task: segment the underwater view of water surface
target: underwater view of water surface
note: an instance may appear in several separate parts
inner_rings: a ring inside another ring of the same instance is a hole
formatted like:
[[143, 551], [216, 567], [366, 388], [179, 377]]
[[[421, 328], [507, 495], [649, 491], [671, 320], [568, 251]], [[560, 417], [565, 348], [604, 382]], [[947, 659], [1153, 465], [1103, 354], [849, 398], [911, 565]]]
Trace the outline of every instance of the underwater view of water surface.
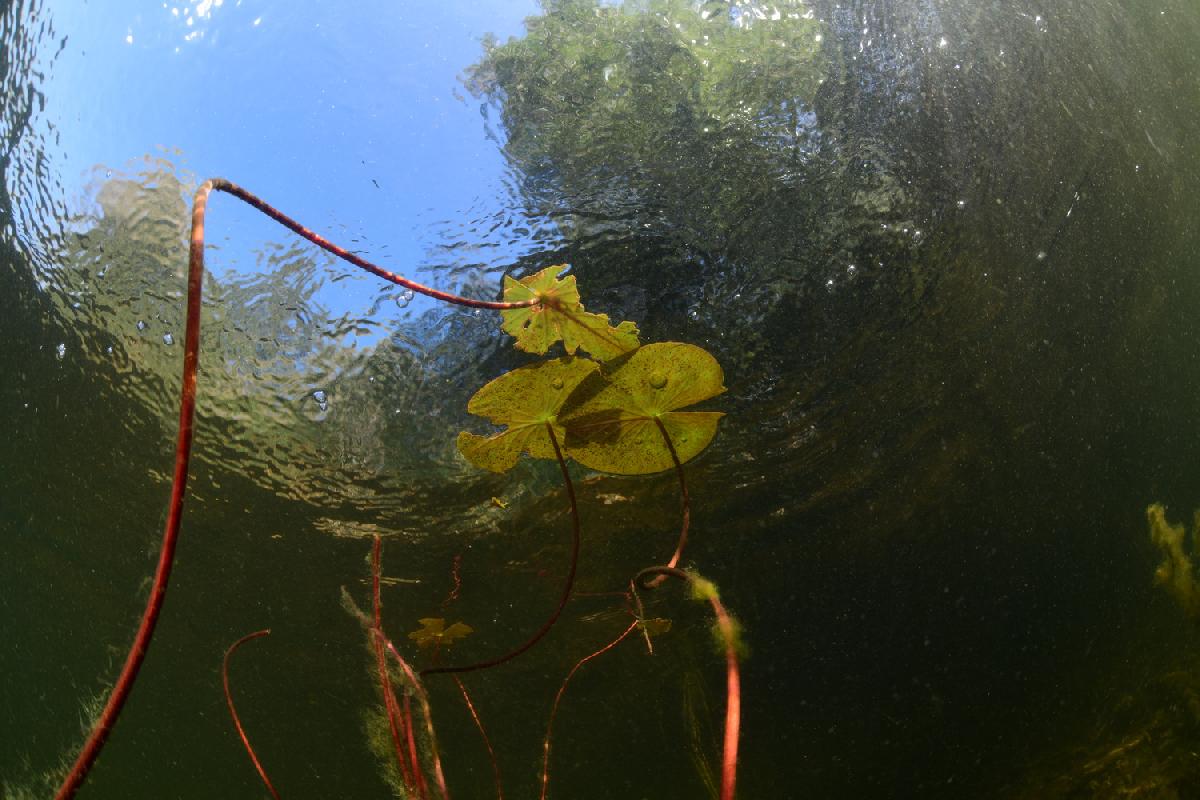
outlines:
[[[451, 0], [439, 4], [257, 0], [9, 0], [0, 15], [0, 798], [170, 798], [633, 798], [1184, 798], [1200, 796], [1200, 11], [1195, 0], [733, 0]], [[461, 302], [379, 278], [288, 230], [221, 182], [206, 200], [193, 441], [181, 519], [172, 498], [184, 363], [193, 196], [212, 177], [232, 181], [347, 252]], [[169, 583], [135, 684], [121, 676], [141, 618], [165, 584], [155, 578], [164, 532], [178, 531]], [[112, 723], [102, 749], [78, 758], [99, 719]], [[103, 711], [115, 685], [130, 688], [118, 718]]]

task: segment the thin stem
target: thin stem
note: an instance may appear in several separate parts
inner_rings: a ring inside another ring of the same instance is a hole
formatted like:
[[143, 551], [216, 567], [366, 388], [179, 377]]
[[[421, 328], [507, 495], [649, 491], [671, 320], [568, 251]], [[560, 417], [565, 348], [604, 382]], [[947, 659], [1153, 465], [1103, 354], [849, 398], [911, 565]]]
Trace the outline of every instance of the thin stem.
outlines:
[[547, 726], [547, 731], [543, 747], [543, 759], [541, 800], [546, 800], [548, 789], [549, 762], [551, 747], [551, 739], [554, 720], [560, 703], [568, 684], [577, 671], [586, 663], [611, 650], [627, 637], [638, 625], [636, 618], [619, 636], [601, 648], [579, 660], [568, 673], [555, 696]]
[[198, 360], [204, 241], [204, 215], [208, 195], [214, 184], [209, 180], [198, 189], [194, 199], [190, 245], [183, 370], [178, 430], [173, 481], [158, 561], [149, 596], [132, 645], [106, 704], [56, 795], [57, 800], [71, 799], [83, 783], [106, 741], [131, 691], [146, 654], [161, 611], [172, 567], [181, 522], [192, 440], [196, 390], [196, 369]]
[[435, 779], [444, 800], [449, 800], [450, 796], [446, 787], [443, 769], [440, 760], [428, 697], [419, 676], [401, 655], [391, 641], [380, 630], [378, 634], [383, 638], [384, 645], [396, 660], [410, 684], [413, 694], [417, 699], [421, 706], [430, 747]]
[[437, 290], [386, 270], [336, 245], [310, 230], [243, 188], [225, 179], [215, 178], [204, 184], [237, 197], [303, 238], [334, 255], [385, 280], [438, 300], [468, 307], [501, 310], [528, 307], [538, 304], [538, 299], [515, 302], [497, 302], [476, 300]]
[[459, 676], [455, 675], [453, 677], [463, 697], [465, 703], [480, 734], [486, 747], [493, 772], [496, 790], [497, 800], [503, 800], [502, 782], [497, 759], [493, 747], [466, 688]]
[[[735, 642], [736, 624], [715, 591], [704, 592], [704, 598], [708, 600], [717, 619], [718, 628], [725, 643], [727, 680], [725, 725], [722, 761], [722, 780], [720, 800], [734, 800], [735, 792], [741, 704], [740, 689], [740, 673]], [[651, 588], [655, 577], [666, 576], [677, 578], [695, 586], [696, 576], [677, 568], [665, 566], [657, 566], [644, 569], [635, 576], [634, 582], [645, 588]]]
[[405, 712], [401, 710], [394, 693], [387, 667], [385, 650], [382, 641], [382, 612], [380, 586], [382, 537], [375, 534], [372, 552], [372, 589], [373, 609], [372, 644], [375, 653], [381, 691], [398, 766], [404, 785], [411, 790], [419, 786], [420, 769], [414, 757], [412, 766], [406, 758], [405, 748], [402, 742], [401, 728], [408, 739], [409, 749], [413, 750], [411, 725]]
[[[683, 521], [679, 526], [679, 542], [667, 565], [671, 567], [679, 566], [679, 560], [683, 558], [683, 549], [688, 541], [688, 531], [691, 527], [691, 498], [688, 492], [688, 483], [683, 478], [683, 464], [679, 462], [679, 454], [676, 450], [666, 427], [658, 417], [654, 417], [654, 422], [667, 446], [667, 450], [671, 452], [671, 460], [676, 466], [676, 474], [679, 478], [679, 500], [683, 507]], [[658, 581], [665, 581], [666, 576], [659, 576]]]
[[560, 616], [570, 598], [577, 567], [580, 545], [580, 520], [575, 491], [567, 466], [551, 424], [547, 421], [546, 428], [558, 461], [568, 497], [572, 523], [572, 551], [568, 573], [558, 605], [552, 614], [530, 638], [513, 650], [496, 658], [464, 666], [434, 667], [421, 670], [420, 675], [425, 676], [441, 673], [460, 673], [490, 668], [506, 662], [526, 652], [546, 635]]
[[229, 672], [229, 663], [233, 654], [242, 644], [253, 639], [269, 635], [270, 629], [264, 629], [243, 636], [231, 645], [225, 653], [222, 666], [222, 673], [224, 692], [229, 710], [238, 734], [256, 770], [272, 796], [275, 800], [279, 800], [279, 795], [270, 780], [248, 739], [235, 707], [230, 687]]

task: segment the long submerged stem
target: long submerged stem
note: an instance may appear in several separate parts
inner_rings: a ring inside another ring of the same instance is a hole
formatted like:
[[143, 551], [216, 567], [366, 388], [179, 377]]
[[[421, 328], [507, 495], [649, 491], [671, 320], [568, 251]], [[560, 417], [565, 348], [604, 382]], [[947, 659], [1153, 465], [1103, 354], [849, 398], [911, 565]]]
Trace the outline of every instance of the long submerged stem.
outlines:
[[551, 423], [547, 422], [546, 428], [558, 461], [568, 497], [572, 523], [572, 551], [568, 572], [559, 602], [553, 613], [531, 637], [518, 647], [499, 657], [463, 666], [434, 667], [421, 670], [420, 675], [424, 676], [441, 673], [460, 673], [490, 668], [506, 662], [526, 652], [546, 635], [560, 616], [570, 598], [577, 567], [580, 545], [580, 520], [575, 491], [564, 457]]
[[105, 743], [127, 699], [142, 665], [161, 611], [172, 567], [182, 515], [193, 433], [203, 271], [204, 221], [207, 198], [214, 184], [209, 180], [198, 189], [194, 200], [190, 243], [183, 371], [176, 453], [172, 487], [158, 561], [149, 596], [132, 645], [106, 704], [56, 795], [57, 800], [72, 798], [84, 781]]
[[549, 774], [549, 764], [553, 726], [557, 711], [568, 684], [579, 669], [585, 664], [614, 648], [627, 637], [638, 625], [639, 621], [635, 619], [621, 634], [604, 646], [579, 660], [567, 674], [555, 696], [547, 725], [547, 731], [543, 746], [543, 762], [540, 800], [546, 800], [548, 792]]
[[[654, 420], [662, 436], [674, 464], [681, 492], [681, 528], [677, 546], [667, 566], [673, 568], [678, 567], [684, 549], [687, 543], [690, 527], [690, 498], [681, 461], [665, 426], [660, 418], [656, 416]], [[656, 580], [664, 580], [666, 576], [660, 576]]]
[[385, 280], [439, 300], [469, 307], [502, 310], [537, 305], [538, 299], [515, 302], [482, 301], [463, 297], [424, 286], [373, 264], [316, 234], [238, 185], [221, 178], [213, 178], [202, 183], [194, 195], [190, 240], [183, 373], [173, 482], [157, 565], [148, 599], [131, 647], [105, 706], [56, 794], [56, 800], [70, 800], [84, 782], [105, 743], [130, 693], [143, 662], [161, 612], [172, 567], [181, 523], [193, 434], [204, 261], [204, 231], [207, 200], [213, 189], [235, 196], [312, 243], [348, 262]]
[[498, 310], [535, 306], [540, 301], [536, 299], [516, 302], [500, 302], [476, 300], [434, 289], [384, 269], [323, 238], [243, 188], [225, 179], [218, 178], [208, 181], [205, 185], [237, 197], [303, 238], [332, 254], [352, 264], [385, 280], [438, 300], [468, 307]]
[[222, 675], [224, 692], [228, 708], [238, 734], [254, 766], [267, 789], [275, 800], [279, 800], [279, 794], [275, 789], [249, 741], [239, 717], [232, 696], [229, 677], [229, 662], [235, 651], [244, 643], [257, 638], [269, 635], [270, 629], [263, 629], [243, 636], [231, 645], [225, 653], [222, 664]]
[[644, 569], [635, 576], [634, 582], [646, 588], [651, 588], [655, 578], [668, 576], [683, 580], [695, 589], [701, 586], [708, 588], [695, 593], [697, 597], [708, 600], [717, 619], [718, 628], [725, 645], [726, 668], [727, 676], [725, 724], [722, 759], [722, 779], [720, 800], [734, 800], [736, 783], [737, 758], [740, 728], [740, 673], [736, 642], [737, 625], [710, 583], [686, 571], [666, 566], [657, 566]]

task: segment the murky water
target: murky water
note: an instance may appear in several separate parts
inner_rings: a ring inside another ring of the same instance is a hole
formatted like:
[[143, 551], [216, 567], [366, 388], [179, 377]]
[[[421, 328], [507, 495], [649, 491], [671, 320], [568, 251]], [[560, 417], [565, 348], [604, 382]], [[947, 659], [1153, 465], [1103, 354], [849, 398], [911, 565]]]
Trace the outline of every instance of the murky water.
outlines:
[[[1161, 557], [1147, 534], [1146, 505], [1162, 501], [1177, 524], [1200, 508], [1198, 414], [1200, 9], [1192, 2], [1024, 2], [702, 3], [454, 3], [418, 11], [375, 2], [353, 10], [286, 3], [87, 4], [28, 0], [0, 13], [0, 416], [0, 720], [0, 794], [45, 797], [120, 665], [147, 592], [168, 492], [180, 370], [189, 193], [205, 176], [228, 176], [361, 255], [440, 288], [493, 299], [503, 278], [569, 262], [589, 308], [640, 323], [644, 341], [682, 340], [708, 348], [724, 366], [729, 391], [710, 405], [727, 413], [714, 444], [687, 468], [695, 524], [686, 560], [715, 581], [746, 630], [740, 797], [1185, 797], [1200, 792], [1197, 629], [1153, 577]], [[502, 477], [470, 467], [454, 448], [470, 396], [489, 379], [524, 362], [490, 315], [437, 306], [332, 260], [226, 196], [212, 199], [195, 458], [178, 561], [159, 631], [131, 700], [82, 794], [87, 797], [262, 797], [263, 791], [229, 721], [221, 691], [220, 656], [240, 635], [269, 626], [273, 635], [239, 650], [234, 674], [242, 719], [283, 797], [389, 797], [367, 722], [377, 705], [371, 652], [341, 593], [367, 607], [371, 537], [384, 534], [385, 623], [398, 643], [430, 615], [467, 622], [476, 632], [455, 647], [462, 659], [485, 659], [524, 639], [553, 609], [569, 554], [569, 528], [556, 466], [527, 460]], [[630, 639], [577, 674], [556, 720], [551, 797], [708, 797], [720, 736], [724, 678], [703, 610], [664, 590], [647, 613], [673, 620], [652, 656]], [[536, 796], [546, 718], [563, 675], [629, 624], [615, 591], [674, 548], [678, 506], [675, 476], [603, 477], [577, 471], [584, 535], [576, 596], [548, 638], [512, 663], [463, 677], [494, 744], [507, 798]], [[489, 758], [453, 681], [428, 678], [450, 790], [457, 797], [495, 796]]]

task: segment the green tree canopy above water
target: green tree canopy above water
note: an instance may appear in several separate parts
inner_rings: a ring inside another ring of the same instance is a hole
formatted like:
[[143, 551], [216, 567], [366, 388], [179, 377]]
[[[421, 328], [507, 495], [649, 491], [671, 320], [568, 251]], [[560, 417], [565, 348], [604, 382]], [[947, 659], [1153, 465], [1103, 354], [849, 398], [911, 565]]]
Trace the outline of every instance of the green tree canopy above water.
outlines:
[[[527, 35], [506, 42], [486, 41], [484, 58], [467, 73], [466, 84], [474, 94], [498, 104], [510, 160], [540, 187], [563, 191], [576, 207], [590, 198], [607, 207], [625, 204], [667, 209], [674, 222], [700, 227], [733, 218], [732, 211], [745, 208], [746, 194], [762, 184], [753, 177], [776, 179], [797, 168], [811, 123], [811, 103], [823, 77], [820, 26], [804, 4], [787, 2], [764, 7], [749, 3], [629, 0], [617, 6], [592, 0], [544, 0], [544, 15], [527, 20]], [[730, 182], [731, 168], [737, 168], [743, 179]], [[684, 207], [707, 209], [699, 217]]]

